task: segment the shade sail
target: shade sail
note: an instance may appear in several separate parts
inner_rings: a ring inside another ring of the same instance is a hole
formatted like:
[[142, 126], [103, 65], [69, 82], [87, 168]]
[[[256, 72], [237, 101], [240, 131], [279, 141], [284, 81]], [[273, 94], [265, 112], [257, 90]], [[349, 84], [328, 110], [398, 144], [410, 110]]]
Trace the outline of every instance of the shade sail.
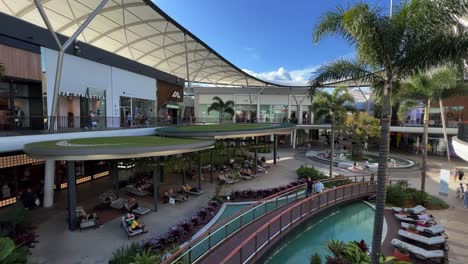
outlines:
[[[155, 68], [185, 79], [187, 75], [186, 66], [186, 56], [187, 54], [190, 80], [195, 82], [225, 85], [240, 85], [263, 86], [269, 83], [249, 75], [231, 63], [171, 18], [149, 0], [109, 0], [109, 1], [78, 38], [78, 40], [124, 57]], [[66, 36], [71, 36], [101, 2], [101, 0], [41, 0], [47, 15], [55, 31]], [[0, 2], [0, 11], [39, 26], [46, 27], [35, 5], [33, 0], [9, 0]]]

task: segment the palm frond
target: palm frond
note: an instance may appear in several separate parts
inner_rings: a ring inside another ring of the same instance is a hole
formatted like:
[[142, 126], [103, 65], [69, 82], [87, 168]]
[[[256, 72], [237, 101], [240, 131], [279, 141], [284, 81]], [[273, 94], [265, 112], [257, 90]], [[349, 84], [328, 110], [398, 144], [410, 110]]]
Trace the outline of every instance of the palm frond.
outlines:
[[235, 105], [234, 101], [230, 100], [229, 100], [225, 102], [224, 105], [227, 109], [229, 107], [233, 108]]
[[207, 111], [208, 115], [211, 111], [216, 111], [221, 112], [221, 111], [223, 107], [219, 102], [214, 102], [208, 107]]
[[230, 115], [231, 115], [231, 117], [235, 115], [235, 112], [233, 108], [229, 107], [227, 108], [225, 108], [224, 111], [226, 113]]
[[400, 121], [404, 121], [406, 119], [406, 115], [411, 109], [415, 108], [418, 104], [419, 103], [415, 100], [404, 100], [404, 101], [400, 103], [397, 113], [398, 118]]
[[344, 17], [347, 11], [344, 7], [338, 6], [336, 10], [325, 13], [320, 19], [320, 22], [315, 25], [313, 32], [313, 39], [316, 44], [327, 35], [337, 35], [352, 42], [352, 37], [349, 33], [345, 28], [344, 23]]
[[313, 72], [311, 80], [309, 81], [309, 85], [311, 88], [322, 87], [324, 83], [334, 82], [351, 79], [354, 80], [361, 80], [365, 82], [369, 82], [382, 78], [373, 72], [368, 70], [362, 65], [354, 61], [342, 59], [337, 60], [337, 61], [323, 65]]
[[215, 96], [211, 99], [214, 101], [218, 103], [222, 106], [224, 106], [225, 103], [224, 102], [220, 97], [216, 96]]

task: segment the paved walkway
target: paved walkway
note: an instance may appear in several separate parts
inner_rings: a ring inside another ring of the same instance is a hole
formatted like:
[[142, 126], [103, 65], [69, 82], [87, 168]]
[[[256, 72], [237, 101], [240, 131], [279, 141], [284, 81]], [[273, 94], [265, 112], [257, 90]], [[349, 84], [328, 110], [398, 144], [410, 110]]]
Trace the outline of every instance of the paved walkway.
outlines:
[[[95, 230], [88, 230], [81, 232], [68, 232], [63, 208], [55, 208], [41, 211], [38, 215], [36, 220], [40, 223], [37, 230], [40, 242], [37, 247], [33, 249], [33, 255], [30, 259], [30, 263], [39, 264], [49, 264], [61, 263], [84, 264], [107, 263], [115, 249], [130, 243], [127, 239], [125, 232], [121, 229], [119, 219], [108, 222], [102, 228]], [[295, 171], [300, 165], [310, 165], [325, 173], [328, 173], [328, 166], [305, 158], [303, 153], [290, 149], [280, 149], [279, 154], [281, 160], [279, 164], [270, 168], [266, 174], [260, 174], [257, 178], [223, 187], [222, 193], [227, 194], [234, 190], [258, 189], [275, 187], [287, 184], [297, 178]], [[449, 257], [452, 263], [468, 263], [468, 231], [465, 230], [468, 217], [468, 210], [463, 208], [462, 201], [455, 198], [456, 183], [451, 182], [449, 197], [440, 197], [451, 205], [451, 209], [432, 212], [440, 223], [446, 226], [448, 230], [450, 250]], [[215, 191], [215, 185], [204, 183], [204, 194], [198, 197], [194, 197], [185, 203], [174, 205], [161, 205], [158, 212], [144, 216], [143, 220], [146, 224], [150, 232], [133, 240], [138, 241], [145, 238], [157, 236], [167, 231], [171, 226], [193, 215], [207, 203]], [[444, 157], [429, 157], [429, 169], [426, 189], [430, 194], [438, 195], [439, 181], [438, 177], [439, 169], [447, 166]], [[393, 179], [407, 179], [412, 187], [420, 188], [420, 172], [415, 169], [390, 173]], [[468, 167], [468, 163], [459, 160], [452, 162], [452, 166], [461, 166]], [[402, 154], [414, 160], [419, 161], [419, 156]], [[343, 174], [349, 176], [355, 174], [346, 170]], [[94, 193], [91, 183], [88, 188], [89, 193]], [[272, 159], [271, 155], [265, 155], [267, 159]], [[56, 199], [63, 199], [64, 195], [56, 197]], [[83, 189], [85, 184], [78, 187]], [[144, 206], [151, 207], [149, 203]]]

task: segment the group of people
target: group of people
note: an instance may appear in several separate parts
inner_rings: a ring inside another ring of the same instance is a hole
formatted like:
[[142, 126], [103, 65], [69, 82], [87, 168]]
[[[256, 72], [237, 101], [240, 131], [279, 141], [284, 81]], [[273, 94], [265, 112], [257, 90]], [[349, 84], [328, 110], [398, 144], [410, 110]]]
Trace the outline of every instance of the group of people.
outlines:
[[310, 178], [312, 177], [307, 177], [306, 183], [307, 183], [306, 193], [306, 197], [308, 197], [313, 194], [321, 193], [324, 189], [325, 188], [323, 184], [320, 180], [319, 180], [315, 182]]

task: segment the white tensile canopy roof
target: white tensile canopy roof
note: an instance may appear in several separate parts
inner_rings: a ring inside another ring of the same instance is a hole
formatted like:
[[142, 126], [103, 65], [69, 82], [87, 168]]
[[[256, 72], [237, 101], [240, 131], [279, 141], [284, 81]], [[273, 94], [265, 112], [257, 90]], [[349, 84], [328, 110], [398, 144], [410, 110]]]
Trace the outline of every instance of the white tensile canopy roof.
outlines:
[[[193, 82], [224, 85], [261, 86], [272, 84], [249, 75], [228, 61], [191, 33], [176, 22], [149, 0], [110, 0], [79, 36], [77, 40], [116, 54], [185, 79], [187, 78], [186, 59], [187, 54], [189, 69], [189, 79]], [[40, 0], [49, 19], [55, 31], [66, 36], [71, 36], [96, 8], [102, 0]], [[0, 11], [39, 26], [46, 28], [33, 0], [7, 0], [0, 2]]]

